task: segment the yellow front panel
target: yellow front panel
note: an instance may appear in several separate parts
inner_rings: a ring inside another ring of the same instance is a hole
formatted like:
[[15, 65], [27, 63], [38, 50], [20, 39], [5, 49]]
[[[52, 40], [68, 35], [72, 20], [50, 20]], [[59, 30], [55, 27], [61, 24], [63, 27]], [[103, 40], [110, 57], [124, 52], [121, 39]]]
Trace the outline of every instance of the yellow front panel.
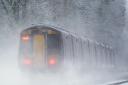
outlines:
[[39, 34], [41, 35], [36, 35], [32, 38], [34, 39], [33, 44], [33, 51], [34, 59], [33, 57], [34, 65], [35, 67], [40, 68], [44, 67], [45, 63], [45, 40], [44, 35], [43, 35]]

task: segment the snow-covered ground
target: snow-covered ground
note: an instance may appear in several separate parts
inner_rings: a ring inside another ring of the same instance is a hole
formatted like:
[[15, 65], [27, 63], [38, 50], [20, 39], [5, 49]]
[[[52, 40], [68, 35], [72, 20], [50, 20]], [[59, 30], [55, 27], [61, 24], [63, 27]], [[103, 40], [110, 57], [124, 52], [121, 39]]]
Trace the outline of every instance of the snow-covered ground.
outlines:
[[[92, 73], [91, 71], [84, 74], [81, 74], [81, 75], [72, 70], [68, 72], [66, 72], [62, 74], [51, 74], [47, 73], [43, 74], [41, 73], [32, 75], [28, 75], [20, 72], [17, 66], [9, 64], [5, 64], [4, 62], [4, 64], [0, 66], [1, 67], [0, 70], [0, 85], [43, 85], [41, 84], [50, 85], [104, 85], [108, 84], [124, 79], [123, 76], [125, 77], [128, 76], [128, 73], [124, 73], [116, 71], [117, 72], [113, 71], [112, 72], [110, 71], [106, 72], [108, 71], [94, 70]], [[65, 70], [67, 70], [66, 68]]]
[[[50, 85], [104, 85], [115, 82], [121, 80], [125, 79], [124, 80], [128, 78], [128, 73], [118, 69], [94, 69], [86, 70], [83, 72], [79, 72], [72, 68], [63, 69], [63, 71], [59, 73], [44, 73], [30, 74], [26, 74], [20, 71], [19, 67], [18, 66], [17, 60], [15, 59], [17, 54], [12, 54], [15, 53], [14, 50], [10, 52], [6, 52], [7, 55], [11, 57], [12, 56], [14, 57], [15, 55], [15, 58], [11, 59], [12, 58], [8, 59], [7, 58], [0, 62], [0, 85], [43, 85], [41, 84]], [[3, 56], [5, 56], [4, 54]]]
[[[87, 37], [95, 39], [102, 42], [107, 43], [113, 46], [113, 47], [123, 47], [123, 41], [121, 41], [121, 36], [123, 30], [125, 18], [123, 15], [124, 11], [124, 1], [122, 0], [107, 0], [94, 0], [64, 0], [68, 2], [67, 3], [62, 0], [56, 0], [55, 2], [50, 0], [29, 0], [27, 7], [26, 18], [25, 16], [26, 21], [21, 19], [21, 23], [15, 24], [15, 23], [12, 19], [13, 17], [8, 16], [8, 15], [3, 8], [2, 4], [0, 2], [0, 57], [0, 85], [43, 85], [41, 84], [50, 85], [96, 85], [109, 83], [124, 79], [128, 79], [127, 78], [128, 73], [118, 69], [101, 69], [93, 69], [86, 72], [84, 74], [78, 73], [72, 69], [66, 69], [65, 68], [66, 72], [60, 75], [61, 74], [51, 74], [47, 73], [45, 74], [29, 75], [21, 73], [21, 72], [18, 67], [17, 62], [19, 36], [19, 32], [26, 27], [23, 26], [27, 24], [26, 28], [27, 27], [32, 24], [40, 24], [44, 23], [62, 27], [67, 30], [70, 31], [87, 36]], [[23, 10], [25, 9], [21, 10], [20, 9], [20, 14]], [[119, 45], [120, 41], [121, 42], [121, 46]], [[13, 11], [10, 8], [9, 11]], [[124, 48], [119, 48], [120, 50]], [[124, 38], [127, 36], [127, 32], [126, 35]], [[10, 12], [8, 13], [12, 13], [14, 12]], [[121, 59], [123, 59], [122, 56]], [[119, 64], [121, 63], [120, 61]]]

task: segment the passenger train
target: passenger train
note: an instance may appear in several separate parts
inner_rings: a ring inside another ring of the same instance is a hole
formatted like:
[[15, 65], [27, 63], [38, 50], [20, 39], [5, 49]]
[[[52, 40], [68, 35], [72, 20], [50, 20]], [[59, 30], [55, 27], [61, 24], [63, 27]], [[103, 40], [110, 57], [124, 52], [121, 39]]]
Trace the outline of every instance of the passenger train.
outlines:
[[66, 64], [71, 64], [77, 67], [77, 66], [81, 66], [83, 68], [94, 66], [99, 67], [109, 67], [114, 66], [115, 59], [115, 55], [113, 49], [110, 47], [106, 45], [90, 40], [85, 37], [82, 37], [70, 32], [55, 27], [43, 26], [33, 26], [22, 31], [20, 37], [19, 58], [18, 56], [19, 64], [20, 68], [21, 68], [24, 70], [50, 70], [57, 69], [61, 67]]

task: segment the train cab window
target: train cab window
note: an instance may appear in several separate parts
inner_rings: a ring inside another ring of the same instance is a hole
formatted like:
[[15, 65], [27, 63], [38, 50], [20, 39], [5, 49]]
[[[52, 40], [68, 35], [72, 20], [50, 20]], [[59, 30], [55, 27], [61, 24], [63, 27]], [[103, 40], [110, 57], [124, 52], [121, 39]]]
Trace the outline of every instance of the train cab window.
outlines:
[[53, 51], [57, 51], [59, 47], [59, 37], [56, 35], [48, 35], [47, 39], [48, 49], [50, 52], [51, 54]]

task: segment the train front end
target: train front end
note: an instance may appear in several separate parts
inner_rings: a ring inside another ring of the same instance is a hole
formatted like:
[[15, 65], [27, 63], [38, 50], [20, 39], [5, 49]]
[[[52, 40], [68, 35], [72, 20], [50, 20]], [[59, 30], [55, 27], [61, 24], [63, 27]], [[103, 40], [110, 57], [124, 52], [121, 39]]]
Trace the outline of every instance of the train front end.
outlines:
[[62, 61], [62, 52], [61, 50], [62, 46], [61, 33], [58, 31], [52, 28], [46, 27], [32, 27], [30, 28], [29, 28], [21, 32], [20, 41], [19, 58], [19, 63], [20, 67], [22, 70], [39, 71], [53, 70], [58, 69]]

